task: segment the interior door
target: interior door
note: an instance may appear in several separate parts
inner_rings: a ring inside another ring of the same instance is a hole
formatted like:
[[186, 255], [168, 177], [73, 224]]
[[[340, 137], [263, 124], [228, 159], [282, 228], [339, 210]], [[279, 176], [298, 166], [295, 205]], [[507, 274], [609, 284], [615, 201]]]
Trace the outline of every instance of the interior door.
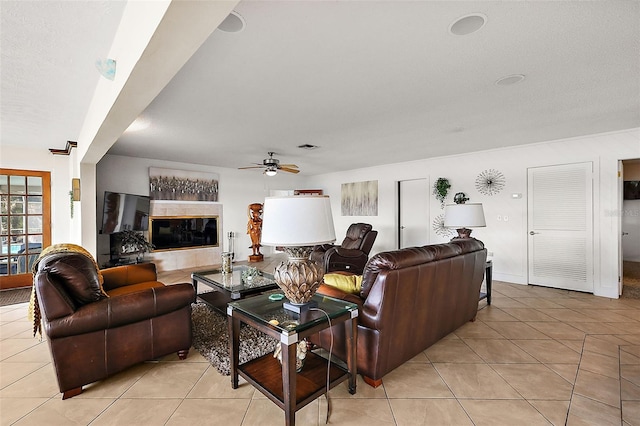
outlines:
[[588, 292], [593, 292], [593, 249], [592, 198], [592, 162], [532, 168], [528, 169], [528, 267], [529, 283], [544, 286]]
[[429, 243], [429, 190], [428, 179], [421, 179], [407, 180], [399, 182], [399, 233], [399, 248], [422, 246]]

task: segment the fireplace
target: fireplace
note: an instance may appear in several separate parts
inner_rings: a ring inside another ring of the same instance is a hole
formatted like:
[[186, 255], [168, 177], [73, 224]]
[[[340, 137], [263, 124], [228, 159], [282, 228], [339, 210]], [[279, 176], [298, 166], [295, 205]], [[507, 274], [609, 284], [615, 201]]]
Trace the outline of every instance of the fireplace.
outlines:
[[151, 242], [155, 247], [154, 252], [183, 249], [190, 249], [208, 247], [219, 247], [219, 216], [215, 215], [208, 216], [150, 216], [149, 238]]

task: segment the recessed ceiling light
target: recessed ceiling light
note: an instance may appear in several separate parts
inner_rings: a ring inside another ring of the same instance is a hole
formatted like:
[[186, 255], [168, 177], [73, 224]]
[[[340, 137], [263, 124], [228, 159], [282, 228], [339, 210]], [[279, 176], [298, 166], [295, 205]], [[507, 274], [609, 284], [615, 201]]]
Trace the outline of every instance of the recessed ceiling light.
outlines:
[[449, 30], [451, 34], [458, 35], [467, 35], [475, 32], [481, 29], [485, 25], [487, 18], [485, 15], [478, 13], [468, 14], [457, 19], [449, 26]]
[[219, 30], [226, 32], [232, 33], [239, 32], [243, 30], [245, 26], [245, 22], [243, 17], [233, 10], [222, 22], [218, 27]]
[[516, 84], [521, 82], [525, 79], [525, 75], [521, 74], [513, 74], [515, 75], [510, 75], [503, 77], [499, 79], [495, 82], [496, 85], [505, 86]]

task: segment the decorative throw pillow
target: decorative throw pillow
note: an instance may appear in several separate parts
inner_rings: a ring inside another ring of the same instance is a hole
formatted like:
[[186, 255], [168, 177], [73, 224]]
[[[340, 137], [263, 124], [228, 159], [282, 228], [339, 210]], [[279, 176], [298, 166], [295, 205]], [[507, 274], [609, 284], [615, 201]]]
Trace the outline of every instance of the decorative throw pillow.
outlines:
[[92, 260], [84, 255], [76, 253], [60, 253], [52, 255], [46, 262], [43, 269], [48, 273], [57, 278], [78, 305], [82, 305], [99, 300], [106, 297], [102, 289], [97, 270]]
[[324, 283], [331, 286], [335, 287], [347, 293], [354, 294], [359, 294], [361, 290], [362, 280], [362, 275], [353, 275], [335, 274], [329, 273], [324, 275]]

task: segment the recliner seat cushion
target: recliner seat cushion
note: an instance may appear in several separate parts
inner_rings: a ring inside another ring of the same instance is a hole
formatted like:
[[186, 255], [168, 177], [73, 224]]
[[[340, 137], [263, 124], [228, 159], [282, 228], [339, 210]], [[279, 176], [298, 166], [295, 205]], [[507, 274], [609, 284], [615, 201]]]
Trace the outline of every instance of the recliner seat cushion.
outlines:
[[71, 253], [54, 254], [47, 258], [39, 266], [39, 271], [48, 273], [65, 288], [78, 307], [108, 297], [102, 289], [98, 273], [92, 260], [84, 256]]

